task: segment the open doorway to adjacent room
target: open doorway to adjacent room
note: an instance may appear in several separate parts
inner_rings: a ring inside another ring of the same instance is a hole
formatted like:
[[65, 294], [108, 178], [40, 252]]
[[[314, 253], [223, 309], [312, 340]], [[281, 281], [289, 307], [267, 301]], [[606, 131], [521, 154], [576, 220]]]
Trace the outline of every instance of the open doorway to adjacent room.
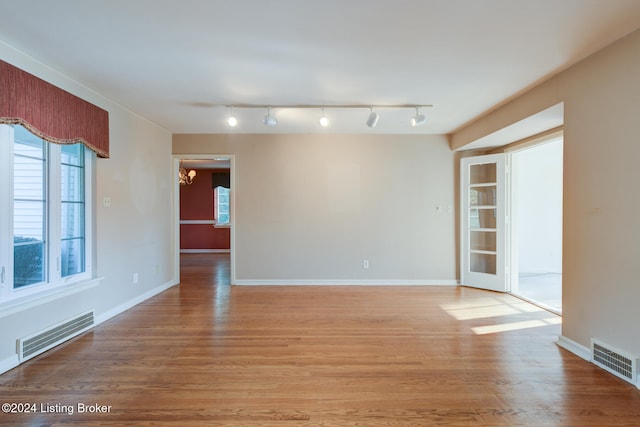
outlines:
[[179, 280], [183, 272], [181, 268], [206, 270], [210, 272], [217, 285], [228, 285], [233, 282], [235, 275], [234, 239], [235, 233], [233, 205], [234, 193], [234, 176], [233, 171], [234, 157], [230, 155], [202, 155], [190, 154], [188, 155], [174, 155], [174, 168], [177, 180], [174, 190], [175, 246], [175, 267]]
[[563, 140], [561, 136], [545, 142], [509, 153], [511, 177], [510, 186], [510, 204], [511, 214], [510, 237], [511, 293], [559, 314], [562, 310], [562, 230], [563, 178]]

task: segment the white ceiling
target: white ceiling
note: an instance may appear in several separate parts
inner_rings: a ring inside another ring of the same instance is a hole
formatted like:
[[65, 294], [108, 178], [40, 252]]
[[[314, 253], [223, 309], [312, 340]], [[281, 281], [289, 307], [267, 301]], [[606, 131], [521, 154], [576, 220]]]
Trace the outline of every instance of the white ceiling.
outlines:
[[[0, 0], [0, 40], [175, 133], [403, 133], [448, 134], [640, 26], [640, 0], [627, 0], [273, 0]], [[322, 130], [318, 123], [319, 110], [274, 110], [280, 125], [272, 129], [261, 124], [265, 110], [235, 110], [241, 123], [234, 130], [225, 125], [226, 104], [305, 104], [324, 105], [353, 104], [433, 104], [433, 108], [423, 110], [428, 119], [425, 125], [411, 129], [408, 122], [413, 110], [380, 110], [380, 121], [374, 130], [364, 126], [369, 110], [327, 110], [331, 127]]]

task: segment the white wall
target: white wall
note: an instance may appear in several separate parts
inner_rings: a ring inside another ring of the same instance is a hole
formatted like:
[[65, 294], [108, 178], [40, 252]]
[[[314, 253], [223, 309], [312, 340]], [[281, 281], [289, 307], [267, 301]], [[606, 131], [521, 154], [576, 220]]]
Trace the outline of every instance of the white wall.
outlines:
[[[444, 136], [352, 135], [174, 135], [174, 154], [235, 154], [236, 276], [238, 283], [352, 283], [360, 281], [368, 283], [455, 283], [455, 241], [454, 160]], [[363, 259], [370, 260], [370, 269], [362, 269]]]
[[[17, 364], [16, 339], [33, 333], [90, 309], [95, 309], [97, 320], [103, 320], [158, 291], [174, 284], [171, 200], [173, 178], [171, 174], [171, 133], [115, 104], [92, 91], [5, 45], [0, 43], [0, 58], [109, 111], [111, 159], [96, 159], [95, 192], [95, 215], [96, 275], [103, 278], [96, 287], [6, 316], [0, 312], [0, 372]], [[102, 200], [106, 195], [112, 198], [112, 208], [102, 208]], [[136, 284], [132, 283], [133, 273], [138, 273], [140, 281]]]
[[513, 197], [512, 202], [515, 209], [515, 223], [517, 231], [518, 265], [520, 273], [562, 273], [562, 182], [563, 144], [561, 139], [516, 152], [512, 154]]
[[640, 213], [640, 199], [637, 195], [640, 172], [637, 162], [640, 157], [640, 53], [640, 30], [627, 36], [456, 133], [451, 138], [452, 147], [460, 148], [476, 139], [558, 103], [564, 101], [563, 279], [563, 337], [585, 348], [589, 348], [591, 337], [596, 338], [622, 351], [640, 356], [640, 311], [637, 306], [640, 299], [639, 271], [640, 247], [640, 228], [637, 224]]

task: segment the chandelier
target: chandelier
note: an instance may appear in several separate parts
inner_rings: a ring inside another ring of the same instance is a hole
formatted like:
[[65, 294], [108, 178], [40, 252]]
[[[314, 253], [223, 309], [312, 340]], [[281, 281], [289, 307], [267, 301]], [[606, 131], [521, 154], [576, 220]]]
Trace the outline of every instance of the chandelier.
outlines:
[[182, 185], [188, 185], [192, 184], [194, 179], [196, 175], [196, 171], [192, 169], [187, 172], [185, 168], [181, 166], [179, 169], [179, 184]]

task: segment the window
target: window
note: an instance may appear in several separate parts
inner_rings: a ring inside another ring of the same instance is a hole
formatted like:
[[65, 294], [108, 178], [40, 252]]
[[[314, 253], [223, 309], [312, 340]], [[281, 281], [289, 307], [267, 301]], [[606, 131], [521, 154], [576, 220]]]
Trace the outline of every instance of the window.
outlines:
[[5, 184], [0, 187], [0, 202], [9, 212], [0, 218], [0, 231], [3, 236], [13, 236], [13, 239], [3, 239], [0, 245], [0, 260], [2, 271], [0, 283], [0, 301], [27, 295], [89, 278], [90, 247], [88, 241], [90, 211], [88, 190], [90, 182], [91, 151], [85, 149], [82, 144], [64, 145], [48, 143], [21, 126], [0, 125], [0, 158], [2, 163], [0, 178]]
[[217, 226], [222, 225], [230, 225], [230, 211], [229, 207], [230, 203], [230, 189], [220, 186], [219, 186], [214, 189], [214, 218]]

